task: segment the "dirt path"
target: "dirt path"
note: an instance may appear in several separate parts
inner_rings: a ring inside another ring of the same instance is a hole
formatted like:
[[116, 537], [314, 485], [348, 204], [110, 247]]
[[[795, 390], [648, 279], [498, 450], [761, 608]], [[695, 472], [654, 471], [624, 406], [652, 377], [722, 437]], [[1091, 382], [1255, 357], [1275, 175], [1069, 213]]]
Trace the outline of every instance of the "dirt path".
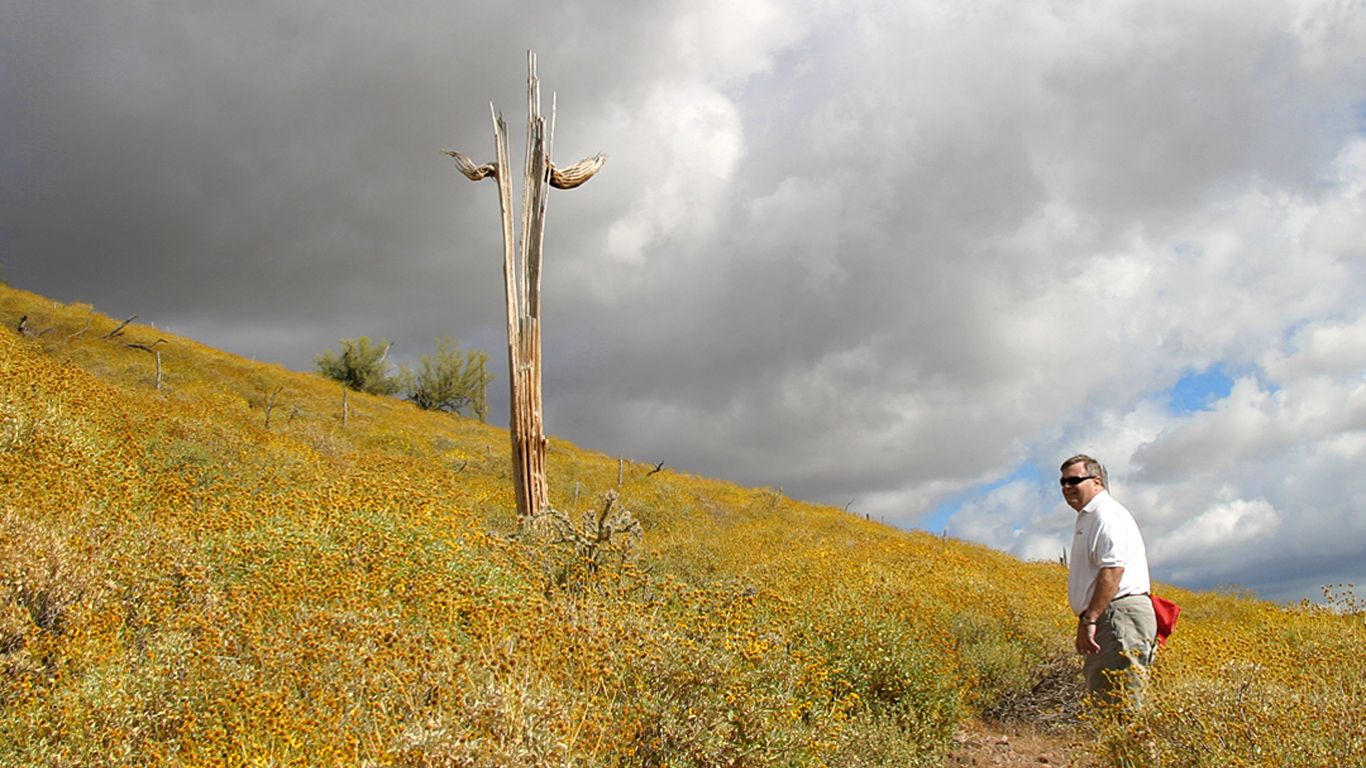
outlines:
[[1000, 766], [1012, 768], [1053, 766], [1059, 768], [1094, 768], [1095, 764], [1086, 759], [1078, 745], [1065, 739], [1039, 733], [1021, 726], [972, 722], [961, 725], [955, 733], [955, 746], [945, 764], [946, 768], [957, 768], [967, 766]]

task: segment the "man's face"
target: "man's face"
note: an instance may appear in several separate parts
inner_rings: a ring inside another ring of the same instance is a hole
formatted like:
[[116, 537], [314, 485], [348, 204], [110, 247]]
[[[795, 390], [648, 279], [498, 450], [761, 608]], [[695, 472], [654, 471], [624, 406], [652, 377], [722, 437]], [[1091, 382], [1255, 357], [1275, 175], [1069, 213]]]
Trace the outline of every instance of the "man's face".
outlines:
[[1087, 474], [1085, 462], [1077, 462], [1063, 469], [1061, 476], [1061, 486], [1064, 497], [1069, 506], [1075, 510], [1079, 511], [1095, 497], [1103, 488], [1100, 479]]

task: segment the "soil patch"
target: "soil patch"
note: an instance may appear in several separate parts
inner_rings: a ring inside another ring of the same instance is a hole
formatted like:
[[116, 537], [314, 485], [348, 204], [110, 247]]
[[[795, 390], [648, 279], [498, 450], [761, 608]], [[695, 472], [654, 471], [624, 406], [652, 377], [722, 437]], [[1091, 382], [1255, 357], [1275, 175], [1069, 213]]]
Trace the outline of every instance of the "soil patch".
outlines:
[[959, 724], [954, 737], [955, 744], [945, 764], [946, 768], [957, 768], [969, 766], [1002, 766], [1006, 768], [1041, 768], [1048, 765], [1057, 768], [1097, 768], [1099, 764], [1092, 761], [1082, 744], [1067, 737], [1039, 732], [1024, 725], [975, 722]]

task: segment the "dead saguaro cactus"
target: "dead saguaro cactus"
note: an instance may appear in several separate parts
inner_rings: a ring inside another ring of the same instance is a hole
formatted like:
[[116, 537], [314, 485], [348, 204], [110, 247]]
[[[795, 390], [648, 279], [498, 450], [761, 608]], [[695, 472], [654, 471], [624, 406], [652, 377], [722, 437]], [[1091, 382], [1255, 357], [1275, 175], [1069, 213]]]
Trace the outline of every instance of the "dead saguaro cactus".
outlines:
[[511, 422], [510, 426], [514, 479], [519, 519], [525, 523], [549, 508], [546, 468], [547, 439], [544, 434], [542, 404], [540, 297], [542, 254], [548, 188], [571, 189], [589, 180], [607, 160], [603, 153], [561, 170], [550, 161], [555, 111], [553, 95], [549, 123], [541, 114], [535, 54], [528, 53], [528, 125], [520, 244], [514, 229], [512, 205], [512, 188], [506, 122], [490, 102], [494, 126], [496, 161], [478, 166], [462, 153], [444, 149], [465, 176], [475, 182], [492, 176], [498, 183], [504, 247], [504, 270], [507, 310]]

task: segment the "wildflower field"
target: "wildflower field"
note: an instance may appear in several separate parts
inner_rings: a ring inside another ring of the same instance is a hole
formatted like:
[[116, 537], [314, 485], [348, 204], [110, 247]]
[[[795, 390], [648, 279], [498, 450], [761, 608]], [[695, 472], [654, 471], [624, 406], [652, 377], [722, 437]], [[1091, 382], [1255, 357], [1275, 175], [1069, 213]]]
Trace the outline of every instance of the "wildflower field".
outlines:
[[170, 334], [0, 286], [0, 737], [0, 766], [939, 766], [958, 722], [977, 717], [1024, 720], [1092, 743], [1096, 765], [1325, 766], [1366, 765], [1366, 635], [1362, 607], [1344, 590], [1336, 608], [1274, 605], [1243, 594], [1160, 590], [1185, 608], [1178, 631], [1160, 657], [1145, 710], [1125, 720], [1080, 711], [1062, 566], [1025, 561], [969, 543], [886, 527], [834, 509], [586, 451], [552, 439], [549, 461], [552, 504], [563, 513], [523, 532], [515, 525], [506, 431], [388, 398], [349, 394], [321, 378], [231, 356]]

